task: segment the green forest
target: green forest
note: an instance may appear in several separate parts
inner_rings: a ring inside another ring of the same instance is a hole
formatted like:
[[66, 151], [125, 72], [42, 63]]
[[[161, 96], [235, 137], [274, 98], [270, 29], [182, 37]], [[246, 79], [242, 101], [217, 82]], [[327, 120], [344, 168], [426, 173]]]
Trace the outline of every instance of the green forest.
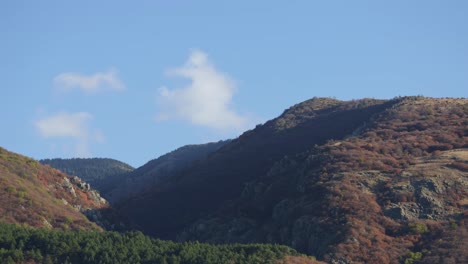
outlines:
[[285, 246], [266, 244], [244, 244], [212, 245], [204, 243], [194, 242], [178, 243], [151, 238], [139, 232], [118, 233], [114, 232], [56, 231], [44, 229], [35, 229], [18, 225], [0, 224], [0, 257], [1, 263], [91, 263], [182, 263], [273, 263], [287, 256], [295, 256], [300, 255], [294, 250]]

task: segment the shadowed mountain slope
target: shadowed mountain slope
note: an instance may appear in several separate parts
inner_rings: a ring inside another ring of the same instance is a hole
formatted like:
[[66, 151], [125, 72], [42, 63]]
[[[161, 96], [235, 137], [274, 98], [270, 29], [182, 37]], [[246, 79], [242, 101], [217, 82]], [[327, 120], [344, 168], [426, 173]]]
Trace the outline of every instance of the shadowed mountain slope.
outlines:
[[108, 180], [103, 188], [103, 196], [112, 203], [118, 203], [140, 193], [145, 192], [160, 182], [169, 179], [177, 174], [184, 169], [191, 166], [198, 161], [206, 159], [211, 154], [229, 142], [229, 140], [210, 143], [184, 146], [151, 161], [129, 173], [121, 175], [115, 178]]
[[[449, 235], [455, 228], [460, 232], [459, 243], [467, 245], [466, 226], [468, 191], [467, 153], [468, 143], [468, 99], [435, 99], [420, 97], [405, 97], [388, 100], [363, 99], [344, 102], [331, 99], [316, 98], [291, 107], [279, 117], [243, 134], [203, 160], [172, 177], [159, 183], [149, 191], [122, 204], [118, 210], [128, 215], [134, 226], [152, 235], [180, 240], [199, 240], [215, 243], [238, 242], [264, 242], [285, 244], [329, 262], [342, 263], [396, 263], [420, 259], [434, 264], [449, 255], [457, 264], [466, 261], [467, 256]], [[445, 241], [445, 250], [434, 248], [435, 241]]]
[[170, 239], [176, 231], [181, 231], [199, 217], [217, 210], [222, 205], [240, 196], [247, 182], [267, 173], [271, 166], [285, 156], [305, 151], [317, 144], [322, 144], [331, 139], [339, 139], [353, 132], [374, 115], [393, 105], [397, 101], [368, 100], [345, 102], [332, 99], [325, 99], [315, 98], [290, 108], [278, 118], [245, 133], [237, 139], [232, 141], [211, 155], [205, 160], [198, 163], [167, 181], [163, 182], [150, 192], [129, 201], [121, 207], [121, 211], [130, 217], [136, 225], [151, 234]]

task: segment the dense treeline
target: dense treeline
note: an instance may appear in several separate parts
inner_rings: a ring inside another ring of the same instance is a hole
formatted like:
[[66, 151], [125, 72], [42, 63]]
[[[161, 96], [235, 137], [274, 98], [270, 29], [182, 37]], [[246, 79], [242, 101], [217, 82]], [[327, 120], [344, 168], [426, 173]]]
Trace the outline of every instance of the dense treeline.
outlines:
[[129, 232], [125, 233], [109, 232], [61, 231], [53, 231], [45, 229], [36, 229], [14, 225], [0, 224], [0, 263], [7, 263], [97, 263], [273, 263], [287, 256], [298, 255], [296, 251], [286, 246], [259, 244], [244, 245], [240, 244], [220, 245], [213, 245], [195, 242], [185, 243], [178, 243], [154, 239], [144, 235], [140, 232]]

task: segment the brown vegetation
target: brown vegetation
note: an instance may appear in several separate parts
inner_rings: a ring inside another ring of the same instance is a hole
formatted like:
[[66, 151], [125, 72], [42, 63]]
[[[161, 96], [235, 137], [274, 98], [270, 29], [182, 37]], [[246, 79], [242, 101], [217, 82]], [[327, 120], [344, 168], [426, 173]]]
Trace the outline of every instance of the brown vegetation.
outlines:
[[58, 229], [99, 229], [96, 225], [90, 222], [80, 211], [106, 207], [107, 205], [102, 202], [96, 202], [92, 192], [83, 189], [76, 185], [71, 177], [57, 170], [47, 166], [42, 165], [38, 162], [31, 159], [8, 151], [0, 147], [0, 222], [5, 223], [14, 223], [23, 224], [35, 227], [44, 227]]
[[[331, 193], [327, 203], [332, 208], [340, 208], [340, 217], [346, 218], [345, 233], [344, 239], [334, 247], [326, 258], [366, 263], [394, 263], [405, 258], [405, 253], [411, 250], [421, 251], [436, 240], [435, 232], [447, 237], [441, 227], [451, 221], [463, 226], [463, 209], [457, 202], [468, 197], [466, 186], [468, 179], [466, 171], [466, 159], [462, 161], [462, 149], [468, 146], [467, 129], [468, 121], [467, 100], [446, 99], [407, 98], [400, 103], [373, 118], [361, 133], [338, 142], [330, 142], [320, 148], [320, 154], [324, 156], [322, 166], [324, 180], [328, 180], [328, 187]], [[452, 259], [466, 259], [466, 254], [459, 250], [454, 240], [448, 240], [445, 245], [446, 251], [450, 252]], [[416, 215], [396, 215], [389, 213], [391, 209], [404, 210], [406, 205], [411, 205], [421, 211]], [[438, 255], [430, 259], [439, 259], [441, 254], [432, 249], [431, 254]], [[343, 175], [337, 181], [329, 181], [337, 174]], [[456, 161], [451, 161], [448, 156], [457, 156]], [[446, 151], [453, 150], [460, 154], [454, 155]], [[418, 224], [411, 224], [415, 219]], [[464, 237], [461, 241], [468, 239]]]
[[[245, 181], [240, 197], [226, 203], [216, 212], [200, 218], [190, 227], [179, 233], [178, 239], [198, 239], [211, 242], [254, 241], [282, 243], [329, 262], [336, 261], [343, 263], [411, 263], [420, 259], [441, 259], [445, 253], [455, 260], [466, 259], [466, 255], [449, 235], [446, 225], [465, 227], [468, 175], [466, 171], [468, 140], [468, 103], [466, 99], [433, 99], [420, 97], [396, 98], [385, 104], [385, 108], [377, 108], [358, 125], [354, 124], [343, 139], [332, 131], [327, 132], [330, 140], [298, 154], [290, 154], [273, 164], [269, 170]], [[345, 123], [345, 119], [338, 119], [335, 111], [355, 111], [354, 120], [358, 120], [360, 106], [365, 106], [382, 103], [370, 100], [344, 102], [315, 99], [289, 109], [279, 118], [256, 129], [258, 133], [269, 127], [276, 131], [275, 140], [270, 143], [280, 149], [282, 140], [292, 145], [296, 142], [307, 142], [306, 135], [317, 138], [324, 135], [316, 133], [325, 126], [316, 122], [322, 118]], [[444, 241], [443, 249], [437, 250], [432, 246], [438, 238]], [[241, 137], [245, 142], [247, 137], [256, 137], [254, 131]], [[463, 242], [466, 238], [457, 238]]]

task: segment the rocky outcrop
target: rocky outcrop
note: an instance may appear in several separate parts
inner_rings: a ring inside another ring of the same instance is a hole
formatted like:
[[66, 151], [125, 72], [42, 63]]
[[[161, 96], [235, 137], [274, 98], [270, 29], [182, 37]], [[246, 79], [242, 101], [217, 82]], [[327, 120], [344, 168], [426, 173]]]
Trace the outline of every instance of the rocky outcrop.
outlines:
[[414, 220], [419, 218], [421, 211], [421, 210], [420, 206], [416, 203], [412, 202], [407, 202], [409, 203], [401, 203], [397, 204], [393, 203], [388, 206], [385, 210], [385, 215], [393, 219], [398, 220]]
[[62, 186], [64, 188], [69, 192], [75, 197], [76, 197], [76, 193], [75, 190], [68, 177], [64, 177], [63, 179]]
[[53, 227], [44, 217], [42, 221], [44, 227], [49, 228], [47, 229], [52, 229]]
[[[418, 220], [446, 220], [460, 216], [462, 212], [450, 198], [456, 193], [463, 194], [468, 188], [468, 173], [462, 171], [451, 167], [450, 164], [454, 159], [461, 160], [460, 154], [468, 151], [461, 149], [443, 152], [440, 156], [422, 160], [417, 160], [414, 165], [402, 172], [404, 179], [393, 185], [389, 190], [390, 203], [384, 207], [385, 215], [393, 219], [398, 220], [413, 221]], [[455, 159], [452, 154], [458, 155]]]
[[74, 184], [78, 186], [81, 190], [87, 191], [91, 190], [90, 184], [83, 181], [78, 177], [77, 176], [73, 176], [71, 179]]
[[[63, 181], [61, 184], [62, 187], [76, 198], [77, 196], [75, 189], [76, 188], [85, 193], [90, 197], [93, 203], [99, 206], [108, 204], [107, 203], [107, 201], [103, 198], [100, 195], [96, 190], [91, 189], [91, 188], [90, 184], [83, 181], [78, 177], [76, 176], [71, 177], [65, 176], [63, 177]], [[68, 201], [62, 198], [62, 200], [66, 202], [68, 205]], [[89, 208], [84, 208], [87, 209]]]

